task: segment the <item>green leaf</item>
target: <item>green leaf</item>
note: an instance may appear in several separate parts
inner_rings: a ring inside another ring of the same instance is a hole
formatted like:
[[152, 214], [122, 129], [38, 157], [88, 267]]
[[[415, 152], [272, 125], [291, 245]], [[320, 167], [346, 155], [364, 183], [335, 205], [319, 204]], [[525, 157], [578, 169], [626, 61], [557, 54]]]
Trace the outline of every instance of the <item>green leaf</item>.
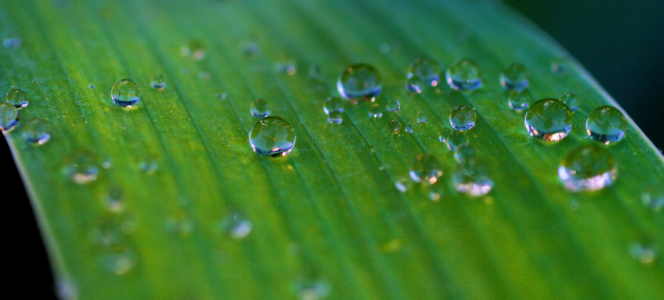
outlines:
[[[664, 248], [664, 218], [661, 211], [642, 204], [643, 192], [664, 186], [664, 159], [631, 119], [624, 140], [605, 148], [615, 157], [620, 169], [615, 185], [594, 193], [569, 193], [560, 182], [556, 171], [565, 155], [581, 145], [594, 143], [583, 130], [586, 116], [599, 105], [618, 106], [579, 64], [550, 38], [507, 7], [493, 1], [122, 1], [1, 1], [0, 20], [2, 35], [21, 38], [21, 48], [0, 50], [0, 86], [4, 92], [18, 87], [28, 92], [30, 105], [21, 110], [18, 128], [5, 135], [27, 187], [61, 287], [71, 288], [81, 299], [275, 299], [328, 297], [338, 299], [438, 299], [442, 298], [501, 299], [656, 299], [664, 297], [664, 266], [661, 258], [638, 260], [638, 242], [659, 254]], [[510, 109], [497, 77], [506, 66], [518, 61], [531, 73], [530, 89], [536, 98], [556, 98], [571, 90], [582, 99], [569, 136], [558, 143], [544, 143], [530, 137], [523, 126], [523, 114]], [[487, 196], [472, 198], [456, 191], [451, 179], [457, 166], [453, 155], [437, 139], [450, 113], [458, 104], [477, 108], [477, 125], [466, 134], [477, 155], [485, 161], [494, 186]], [[336, 80], [343, 69], [356, 62], [368, 63], [380, 70], [385, 87], [377, 103], [399, 98], [401, 110], [376, 119], [367, 117], [371, 103], [347, 104], [341, 125], [329, 124], [322, 108], [325, 99], [336, 94]], [[459, 58], [470, 57], [483, 68], [483, 88], [465, 93], [454, 92], [444, 83], [414, 95], [404, 89], [407, 65], [419, 55], [432, 56], [445, 69]], [[251, 150], [247, 137], [256, 120], [248, 111], [255, 98], [267, 98], [272, 114], [292, 123], [298, 140], [291, 154], [279, 158], [259, 156]], [[421, 152], [435, 156], [442, 164], [444, 173], [437, 187], [445, 191], [438, 201], [429, 200], [430, 187], [415, 185], [404, 193], [397, 190], [394, 182], [407, 177], [411, 163]], [[114, 82], [129, 77], [142, 86], [142, 100], [131, 110], [113, 104], [109, 92]], [[79, 153], [86, 153], [98, 170], [97, 180], [79, 185], [63, 173]], [[50, 123], [51, 140], [37, 148], [22, 138], [24, 122], [37, 117]], [[188, 43], [202, 43], [204, 56], [200, 61], [180, 53]], [[395, 119], [414, 128], [412, 133], [393, 134], [388, 123]], [[163, 73], [167, 87], [161, 91], [150, 87], [151, 79]], [[427, 123], [416, 123], [419, 114], [425, 114]], [[320, 77], [310, 76], [311, 69], [320, 70]]]

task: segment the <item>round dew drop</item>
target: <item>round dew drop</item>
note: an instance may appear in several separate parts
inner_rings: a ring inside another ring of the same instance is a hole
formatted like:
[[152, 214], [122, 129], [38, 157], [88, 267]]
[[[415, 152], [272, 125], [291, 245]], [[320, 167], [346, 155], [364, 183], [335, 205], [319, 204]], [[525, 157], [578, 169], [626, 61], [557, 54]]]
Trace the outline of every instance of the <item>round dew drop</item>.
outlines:
[[420, 182], [434, 184], [443, 174], [442, 168], [437, 158], [431, 155], [425, 154], [419, 154], [412, 163], [411, 168], [409, 174], [412, 180], [416, 182]]
[[373, 104], [369, 110], [369, 117], [376, 118], [381, 118], [382, 116], [382, 111], [379, 105], [377, 104]]
[[620, 141], [624, 136], [627, 126], [627, 122], [623, 114], [616, 108], [609, 106], [603, 106], [594, 110], [588, 117], [586, 124], [586, 133], [593, 139], [608, 145], [608, 144]]
[[7, 95], [6, 100], [6, 102], [12, 105], [17, 108], [22, 108], [27, 107], [29, 103], [28, 96], [26, 92], [20, 89], [14, 89]]
[[268, 156], [284, 156], [291, 152], [296, 142], [295, 133], [290, 123], [279, 117], [269, 116], [256, 121], [249, 134], [249, 141], [253, 151], [261, 155]]
[[80, 184], [86, 184], [92, 182], [96, 180], [99, 172], [99, 170], [94, 159], [91, 155], [84, 151], [78, 151], [69, 157], [68, 161], [63, 170], [63, 173], [75, 183]]
[[32, 119], [25, 123], [22, 134], [26, 141], [37, 145], [41, 145], [47, 142], [50, 138], [49, 128], [48, 124], [44, 121], [40, 119]]
[[152, 87], [158, 90], [163, 90], [166, 86], [165, 77], [161, 74], [159, 74], [155, 76], [152, 81], [151, 84]]
[[387, 103], [387, 110], [393, 113], [397, 113], [399, 111], [400, 107], [400, 103], [398, 100], [394, 99]]
[[330, 122], [332, 124], [341, 124], [343, 120], [343, 113], [340, 111], [332, 111], [328, 116], [328, 122]]
[[572, 114], [568, 107], [563, 103], [555, 99], [542, 99], [532, 105], [525, 115], [525, 127], [530, 135], [545, 141], [560, 141], [568, 135], [572, 128], [572, 123], [573, 119]]
[[571, 92], [567, 92], [561, 96], [560, 101], [564, 103], [572, 112], [578, 110], [580, 101], [578, 96], [575, 94]]
[[113, 102], [120, 106], [125, 107], [130, 107], [137, 104], [139, 102], [141, 95], [141, 90], [138, 84], [133, 81], [129, 79], [122, 79], [114, 84], [111, 91], [111, 94]]
[[599, 190], [614, 183], [618, 174], [618, 169], [617, 164], [612, 154], [597, 144], [588, 144], [580, 147], [572, 151], [564, 158], [559, 167], [558, 174], [560, 179], [568, 190], [573, 192], [590, 191]]
[[450, 87], [455, 90], [470, 91], [474, 90], [480, 87], [482, 83], [481, 79], [482, 75], [482, 69], [477, 63], [469, 59], [465, 58], [456, 62], [449, 67], [446, 73], [446, 79]]
[[411, 125], [407, 125], [405, 129], [406, 132], [408, 133], [412, 133], [413, 130]]
[[269, 116], [271, 112], [270, 112], [267, 101], [259, 98], [254, 101], [250, 106], [250, 111], [253, 117], [262, 118]]
[[422, 82], [427, 85], [436, 86], [440, 80], [440, 68], [438, 62], [431, 58], [426, 56], [422, 56], [415, 59], [409, 66], [407, 73], [407, 78], [412, 78], [416, 76], [420, 77]]
[[394, 133], [395, 134], [399, 134], [401, 130], [401, 124], [398, 120], [394, 119], [388, 123], [388, 124], [390, 131]]
[[420, 113], [417, 118], [417, 122], [420, 124], [422, 124], [426, 123], [426, 117], [424, 113]]
[[507, 67], [500, 75], [500, 82], [504, 89], [512, 90], [521, 91], [527, 87], [529, 83], [530, 76], [525, 67], [522, 64], [516, 63]]
[[5, 131], [5, 132], [11, 130], [18, 122], [18, 118], [19, 114], [17, 108], [12, 105], [8, 103], [0, 103], [0, 130]]
[[324, 107], [323, 106], [324, 111], [328, 116], [332, 112], [336, 112], [334, 111], [343, 112], [344, 110], [344, 104], [342, 99], [338, 97], [334, 96], [325, 100]]
[[204, 58], [205, 54], [204, 44], [201, 40], [197, 39], [191, 39], [186, 45], [182, 47], [181, 51], [184, 56], [190, 56], [190, 55], [196, 60], [200, 60]]
[[475, 124], [477, 118], [476, 113], [474, 109], [466, 106], [458, 106], [453, 109], [449, 117], [449, 120], [452, 127], [460, 131], [469, 130], [473, 128]]
[[533, 99], [532, 95], [528, 89], [524, 89], [520, 91], [514, 90], [510, 92], [508, 100], [508, 104], [513, 110], [518, 111], [522, 111], [528, 108]]
[[239, 212], [230, 212], [222, 219], [219, 225], [220, 229], [234, 239], [242, 239], [248, 236], [253, 228], [253, 224]]
[[352, 102], [363, 99], [370, 99], [379, 95], [382, 89], [382, 80], [378, 71], [371, 65], [361, 63], [349, 66], [343, 71], [337, 82], [337, 89], [342, 96]]

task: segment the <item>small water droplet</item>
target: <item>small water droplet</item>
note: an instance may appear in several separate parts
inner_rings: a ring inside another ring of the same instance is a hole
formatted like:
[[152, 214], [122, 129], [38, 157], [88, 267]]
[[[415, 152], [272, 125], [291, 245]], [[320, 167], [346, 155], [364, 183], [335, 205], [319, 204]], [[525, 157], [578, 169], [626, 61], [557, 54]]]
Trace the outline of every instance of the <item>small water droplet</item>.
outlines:
[[493, 186], [493, 180], [489, 177], [487, 167], [482, 161], [475, 157], [469, 157], [461, 162], [457, 167], [456, 171], [453, 177], [453, 182], [457, 190], [458, 191], [474, 197], [482, 196], [488, 194], [491, 190]]
[[242, 54], [248, 57], [252, 57], [256, 56], [259, 52], [260, 49], [258, 43], [254, 42], [250, 42], [245, 44], [242, 46]]
[[187, 237], [194, 231], [195, 225], [194, 221], [188, 217], [186, 213], [179, 213], [174, 216], [168, 217], [164, 223], [166, 230], [183, 238]]
[[559, 58], [560, 59], [555, 59], [551, 64], [551, 70], [554, 74], [559, 75], [567, 74], [570, 70], [571, 68], [569, 64], [565, 59]]
[[253, 228], [253, 224], [242, 214], [238, 212], [230, 212], [219, 222], [218, 229], [224, 232], [234, 239], [242, 239], [248, 236]]
[[[438, 62], [431, 58], [426, 56], [420, 56], [413, 61], [409, 66], [407, 73], [407, 78], [420, 77], [421, 79], [420, 81], [427, 85], [436, 86], [440, 80], [440, 68]], [[422, 85], [420, 85], [420, 92]], [[408, 88], [408, 82], [407, 84], [407, 90]]]
[[342, 123], [343, 119], [343, 113], [340, 111], [332, 111], [328, 116], [328, 122], [330, 122], [332, 124], [338, 124]]
[[522, 91], [512, 90], [509, 95], [508, 102], [509, 106], [516, 111], [521, 111], [527, 109], [530, 104], [533, 100], [533, 97], [531, 93], [528, 89], [523, 89]]
[[558, 173], [560, 179], [568, 190], [574, 192], [599, 190], [612, 184], [618, 176], [618, 168], [615, 160], [612, 154], [605, 149], [595, 144], [589, 144], [581, 146], [567, 154], [559, 166]]
[[456, 161], [460, 163], [466, 160], [475, 156], [475, 152], [474, 148], [468, 145], [460, 145], [456, 150], [454, 153], [454, 157]]
[[396, 119], [392, 119], [388, 124], [390, 130], [395, 134], [399, 134], [401, 130], [401, 123]]
[[473, 128], [475, 124], [477, 118], [475, 110], [473, 108], [466, 106], [458, 106], [453, 109], [449, 116], [449, 120], [452, 127], [460, 131], [469, 130]]
[[270, 156], [285, 156], [293, 149], [296, 139], [295, 133], [290, 123], [279, 117], [268, 116], [257, 121], [253, 127], [249, 134], [249, 140], [253, 151], [261, 155]]
[[419, 76], [416, 75], [411, 77], [406, 80], [405, 87], [408, 92], [415, 93], [421, 93], [423, 89], [424, 82], [422, 80]]
[[426, 123], [426, 117], [424, 113], [420, 113], [417, 118], [417, 122], [420, 124], [422, 124]]
[[627, 122], [623, 114], [616, 108], [609, 106], [603, 106], [594, 110], [588, 117], [586, 123], [586, 133], [593, 139], [608, 145], [608, 144], [620, 141], [624, 136], [627, 126]]
[[411, 188], [412, 182], [412, 181], [405, 177], [399, 177], [394, 183], [397, 190], [398, 190], [401, 192], [405, 192], [409, 189]]
[[122, 79], [114, 84], [112, 88], [111, 94], [113, 102], [120, 106], [125, 107], [130, 107], [138, 103], [140, 99], [141, 95], [141, 90], [138, 84], [133, 81], [129, 79]]
[[268, 106], [268, 102], [264, 99], [258, 98], [250, 105], [250, 111], [253, 117], [262, 118], [269, 116], [271, 112], [270, 111]]
[[636, 260], [637, 260], [643, 264], [649, 264], [655, 261], [658, 255], [657, 250], [655, 244], [649, 243], [643, 241], [641, 242], [633, 242], [630, 247], [629, 250], [630, 255]]
[[101, 256], [101, 260], [103, 268], [107, 271], [119, 275], [123, 275], [130, 271], [135, 265], [137, 261], [137, 257], [133, 252], [129, 251], [118, 253], [107, 253]]
[[70, 156], [67, 161], [63, 169], [63, 173], [74, 182], [78, 184], [85, 184], [96, 180], [98, 175], [99, 170], [94, 159], [92, 155], [86, 151], [80, 150]]
[[642, 195], [642, 201], [645, 206], [655, 212], [661, 211], [664, 206], [664, 188], [660, 186], [652, 186], [647, 188]]
[[42, 145], [50, 139], [49, 126], [46, 122], [40, 119], [34, 118], [25, 123], [22, 134], [25, 139], [29, 142], [36, 145]]
[[468, 137], [461, 131], [451, 130], [447, 128], [443, 128], [439, 136], [439, 140], [444, 143], [446, 143], [447, 148], [451, 151], [456, 152], [460, 147], [469, 143]]
[[386, 54], [390, 52], [391, 48], [389, 44], [387, 43], [381, 43], [379, 46], [379, 51], [382, 53]]
[[13, 37], [9, 38], [5, 38], [3, 41], [4, 46], [11, 49], [15, 49], [20, 48], [21, 44], [21, 39], [16, 37]]
[[527, 87], [529, 83], [530, 75], [526, 69], [523, 65], [518, 63], [514, 63], [507, 67], [500, 75], [500, 82], [504, 89], [520, 91]]
[[119, 187], [115, 187], [110, 189], [109, 193], [103, 198], [102, 204], [105, 209], [110, 212], [117, 213], [121, 213], [124, 209], [124, 196], [122, 191]]
[[443, 175], [442, 168], [437, 158], [434, 156], [426, 154], [419, 154], [415, 159], [411, 167], [409, 174], [412, 180], [416, 182], [424, 182], [432, 184], [436, 183], [439, 177]]
[[18, 122], [18, 116], [19, 114], [17, 109], [12, 105], [8, 103], [0, 103], [0, 129], [4, 132], [10, 131]]
[[393, 113], [397, 113], [399, 111], [400, 107], [400, 102], [396, 99], [392, 99], [394, 100], [389, 101], [387, 105], [387, 110]]
[[225, 92], [223, 90], [219, 89], [218, 88], [215, 92], [215, 97], [219, 98], [220, 99], [225, 99], [227, 97]]
[[481, 86], [482, 69], [477, 63], [469, 59], [465, 58], [456, 62], [449, 67], [446, 73], [446, 79], [451, 88], [457, 90], [473, 91]]
[[151, 82], [151, 86], [156, 89], [158, 90], [162, 90], [166, 87], [166, 83], [165, 78], [162, 74], [155, 75]]
[[560, 101], [562, 102], [573, 112], [577, 110], [580, 102], [579, 97], [575, 94], [571, 92], [566, 92], [561, 96]]
[[181, 48], [181, 52], [183, 56], [190, 56], [190, 55], [196, 60], [200, 60], [204, 58], [205, 54], [205, 48], [204, 44], [201, 40], [197, 39], [193, 39], [189, 41], [188, 41], [186, 45]]
[[323, 299], [329, 296], [331, 288], [328, 282], [324, 280], [318, 279], [320, 280], [298, 280], [295, 285], [297, 290], [298, 298], [302, 300], [314, 300]]
[[528, 110], [525, 115], [525, 126], [531, 136], [538, 138], [545, 141], [559, 141], [566, 137], [571, 130], [573, 118], [572, 113], [565, 104], [555, 99], [542, 99], [533, 104]]
[[337, 88], [339, 92], [344, 98], [348, 99], [352, 102], [356, 102], [361, 99], [370, 99], [377, 96], [381, 93], [381, 88], [382, 80], [378, 71], [371, 65], [361, 63], [349, 66], [343, 71], [337, 82]]
[[334, 96], [325, 100], [324, 106], [323, 108], [325, 113], [328, 115], [332, 112], [336, 111], [343, 112], [344, 110], [344, 104], [342, 99], [338, 97]]
[[379, 104], [373, 104], [369, 110], [369, 117], [376, 118], [381, 118], [382, 116], [382, 110]]
[[407, 125], [405, 129], [406, 132], [408, 133], [412, 133], [413, 130], [411, 125]]
[[90, 83], [89, 88], [93, 89], [97, 87], [93, 84], [91, 84]]
[[12, 105], [17, 108], [23, 108], [28, 106], [29, 102], [28, 96], [26, 92], [20, 89], [14, 89], [7, 95], [6, 100], [6, 102]]
[[62, 279], [58, 279], [55, 284], [55, 293], [60, 300], [79, 300], [79, 288], [77, 283], [73, 279], [69, 278], [64, 278]]
[[437, 183], [432, 185], [430, 190], [429, 191], [429, 198], [430, 200], [435, 202], [440, 201], [441, 198], [444, 197], [445, 193], [445, 188], [443, 183], [441, 182], [437, 182]]
[[278, 72], [283, 73], [290, 75], [294, 75], [296, 72], [296, 63], [291, 61], [286, 61], [284, 62], [278, 62], [275, 64], [275, 68]]

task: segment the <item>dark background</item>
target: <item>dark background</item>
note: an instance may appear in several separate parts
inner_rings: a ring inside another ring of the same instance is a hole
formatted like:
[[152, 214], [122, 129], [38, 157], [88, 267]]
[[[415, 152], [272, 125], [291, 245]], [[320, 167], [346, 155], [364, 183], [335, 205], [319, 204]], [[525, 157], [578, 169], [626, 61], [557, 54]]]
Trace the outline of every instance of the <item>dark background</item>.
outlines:
[[[614, 97], [658, 148], [664, 148], [664, 127], [661, 123], [664, 112], [664, 21], [664, 1], [607, 1], [587, 0], [565, 1], [540, 1], [504, 0], [515, 8], [560, 42], [577, 60], [581, 62], [609, 93]], [[5, 231], [7, 245], [14, 245], [6, 248], [8, 273], [18, 282], [29, 283], [34, 288], [21, 291], [27, 299], [30, 293], [42, 299], [54, 298], [53, 279], [44, 246], [30, 204], [6, 143], [0, 141], [0, 168], [5, 176], [3, 187], [18, 192], [14, 195], [3, 199], [6, 211], [5, 228], [15, 229]]]

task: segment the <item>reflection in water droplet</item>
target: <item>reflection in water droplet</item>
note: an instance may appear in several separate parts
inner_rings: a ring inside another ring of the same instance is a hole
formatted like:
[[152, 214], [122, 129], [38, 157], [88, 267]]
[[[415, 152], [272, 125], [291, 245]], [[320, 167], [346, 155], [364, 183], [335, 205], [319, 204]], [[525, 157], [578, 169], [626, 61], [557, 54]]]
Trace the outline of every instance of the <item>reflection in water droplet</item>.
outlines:
[[376, 118], [381, 118], [382, 116], [382, 111], [381, 107], [377, 104], [373, 104], [369, 110], [369, 117]]
[[405, 87], [408, 92], [417, 93], [421, 93], [424, 85], [424, 83], [420, 77], [416, 75], [411, 77], [406, 80]]
[[201, 40], [197, 39], [193, 39], [186, 43], [187, 44], [181, 48], [181, 52], [183, 56], [189, 56], [191, 55], [195, 60], [199, 60], [203, 59], [205, 55], [204, 44]]
[[409, 66], [407, 73], [407, 78], [420, 77], [422, 82], [427, 85], [436, 86], [440, 80], [440, 68], [438, 62], [431, 58], [426, 56], [422, 56], [415, 59]]
[[32, 119], [24, 124], [22, 135], [29, 142], [36, 145], [42, 145], [47, 142], [50, 138], [49, 128], [48, 124], [44, 121], [40, 119]]
[[447, 145], [447, 146], [450, 151], [457, 152], [458, 148], [469, 143], [467, 136], [461, 131], [451, 130], [447, 128], [443, 128], [439, 136], [439, 140]]
[[536, 137], [545, 141], [559, 141], [566, 137], [572, 128], [572, 114], [568, 107], [563, 103], [555, 99], [542, 99], [533, 104], [529, 110], [525, 113], [525, 126], [531, 136]]
[[158, 74], [152, 79], [151, 86], [156, 89], [158, 90], [162, 90], [164, 89], [166, 85], [165, 78], [162, 74]]
[[393, 113], [397, 113], [399, 111], [400, 107], [400, 103], [398, 100], [394, 99], [390, 101], [389, 101], [387, 105], [387, 110]]
[[532, 95], [528, 89], [525, 89], [521, 91], [511, 90], [508, 100], [508, 103], [510, 107], [516, 111], [521, 111], [526, 109], [533, 100]]
[[420, 113], [417, 118], [417, 122], [420, 124], [426, 123], [426, 117], [424, 113]]
[[560, 101], [562, 102], [573, 112], [577, 110], [580, 102], [579, 97], [575, 94], [571, 92], [566, 92], [561, 96]]
[[55, 286], [55, 293], [60, 300], [79, 300], [79, 288], [77, 283], [72, 279], [68, 278], [57, 279]]
[[399, 134], [401, 130], [401, 123], [396, 119], [392, 119], [388, 124], [389, 129], [395, 134]]
[[6, 102], [12, 105], [17, 108], [23, 108], [28, 106], [29, 102], [28, 96], [26, 92], [20, 89], [13, 89], [6, 97]]
[[655, 212], [661, 211], [664, 206], [664, 187], [653, 185], [645, 190], [642, 196], [642, 201], [645, 206]]
[[416, 182], [420, 182], [434, 184], [443, 173], [442, 168], [437, 158], [431, 155], [425, 154], [419, 154], [412, 163], [411, 168], [409, 174], [412, 180]]
[[270, 111], [268, 106], [268, 102], [264, 99], [258, 98], [250, 105], [250, 111], [253, 117], [262, 118], [269, 116], [271, 112]]
[[275, 64], [275, 68], [278, 72], [283, 73], [290, 75], [294, 75], [296, 72], [296, 63], [294, 62], [288, 61], [286, 62], [278, 62]]
[[342, 99], [338, 97], [334, 96], [325, 100], [324, 107], [324, 112], [328, 115], [332, 112], [336, 111], [343, 112], [344, 110], [344, 104]]
[[243, 239], [249, 235], [253, 227], [253, 225], [245, 216], [238, 212], [229, 212], [219, 223], [219, 229], [227, 234], [234, 239]]
[[412, 182], [412, 181], [407, 178], [403, 177], [398, 177], [394, 184], [396, 188], [401, 192], [406, 192], [407, 190], [411, 188]]
[[526, 69], [523, 65], [518, 63], [514, 63], [507, 67], [500, 75], [500, 82], [502, 86], [506, 89], [520, 91], [524, 89], [528, 86], [529, 82], [530, 76]]
[[21, 44], [21, 39], [19, 38], [14, 37], [10, 38], [5, 38], [3, 41], [4, 46], [11, 49], [15, 49], [20, 48]]
[[269, 116], [256, 122], [249, 134], [249, 140], [253, 151], [261, 155], [270, 156], [285, 156], [293, 149], [296, 139], [295, 133], [290, 123], [279, 117]]
[[473, 108], [465, 106], [458, 106], [454, 108], [450, 114], [449, 119], [450, 123], [453, 128], [461, 131], [468, 130], [472, 129], [475, 125], [476, 119], [477, 118], [475, 110]]
[[609, 106], [603, 106], [594, 110], [588, 117], [586, 123], [586, 133], [593, 139], [608, 145], [608, 144], [620, 141], [624, 136], [627, 126], [627, 122], [622, 113], [616, 108]]
[[408, 133], [412, 133], [413, 130], [411, 125], [407, 125], [405, 129], [406, 132]]
[[655, 261], [658, 255], [657, 250], [655, 244], [653, 244], [642, 242], [635, 242], [630, 246], [629, 251], [630, 255], [636, 260], [644, 264], [649, 264]]
[[338, 124], [342, 123], [343, 119], [343, 113], [340, 111], [332, 111], [328, 116], [328, 122], [330, 122], [332, 124]]
[[314, 300], [323, 299], [329, 296], [331, 288], [328, 282], [323, 280], [299, 280], [295, 283], [295, 287], [298, 295], [298, 299], [305, 300]]
[[460, 163], [466, 160], [475, 156], [475, 152], [474, 148], [468, 145], [460, 145], [454, 153], [455, 160]]
[[63, 169], [63, 173], [68, 177], [74, 182], [78, 184], [85, 184], [96, 180], [98, 175], [99, 170], [94, 159], [92, 155], [83, 150], [79, 150], [79, 151], [71, 155], [68, 159]]
[[130, 107], [136, 104], [140, 100], [141, 94], [141, 90], [139, 86], [133, 81], [129, 79], [122, 79], [114, 84], [111, 92], [112, 100], [118, 105], [124, 107]]
[[474, 197], [482, 196], [488, 194], [491, 190], [493, 186], [493, 180], [489, 177], [487, 167], [482, 161], [475, 157], [469, 157], [461, 162], [457, 167], [456, 171], [453, 177], [453, 182], [457, 190], [458, 191]]
[[349, 66], [343, 71], [337, 82], [337, 87], [340, 94], [345, 98], [355, 102], [360, 99], [369, 99], [377, 96], [380, 94], [382, 81], [381, 77], [377, 70], [371, 65], [359, 63]]
[[471, 91], [480, 87], [482, 82], [481, 83], [482, 69], [478, 64], [472, 60], [465, 58], [456, 62], [449, 67], [446, 73], [446, 79], [451, 88], [457, 90], [462, 90]]
[[118, 253], [107, 253], [101, 256], [101, 260], [103, 268], [107, 271], [119, 275], [123, 275], [130, 271], [135, 265], [137, 261], [137, 257], [133, 252], [129, 251]]
[[580, 147], [568, 153], [561, 163], [558, 172], [559, 177], [568, 190], [574, 192], [599, 190], [612, 184], [618, 176], [618, 168], [615, 160], [612, 154], [600, 146], [595, 144], [588, 144]]
[[0, 103], [0, 129], [5, 132], [11, 130], [18, 122], [18, 111], [13, 105], [6, 103]]

